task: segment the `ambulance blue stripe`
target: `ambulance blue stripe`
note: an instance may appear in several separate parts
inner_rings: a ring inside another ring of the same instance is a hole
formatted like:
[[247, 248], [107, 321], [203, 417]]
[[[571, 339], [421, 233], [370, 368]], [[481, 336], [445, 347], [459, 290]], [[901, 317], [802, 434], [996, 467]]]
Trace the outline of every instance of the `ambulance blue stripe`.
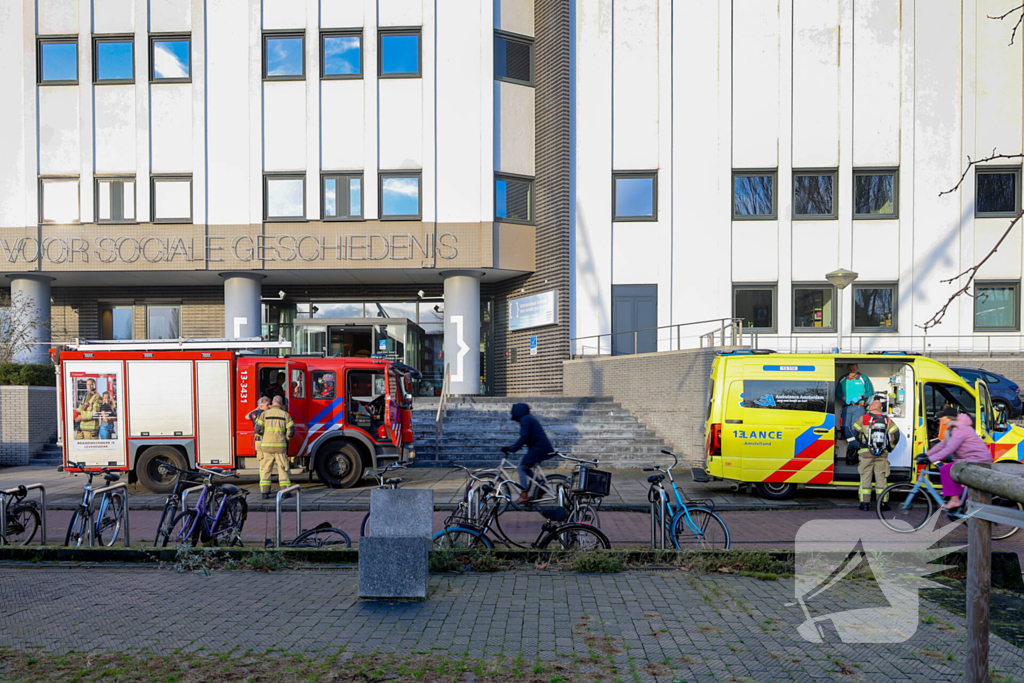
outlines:
[[823, 424], [818, 426], [809, 428], [799, 435], [795, 441], [794, 450], [794, 456], [798, 457], [805, 450], [821, 437], [813, 431], [817, 429], [830, 429], [834, 428], [835, 422], [835, 416], [830, 413], [825, 415], [825, 419]]

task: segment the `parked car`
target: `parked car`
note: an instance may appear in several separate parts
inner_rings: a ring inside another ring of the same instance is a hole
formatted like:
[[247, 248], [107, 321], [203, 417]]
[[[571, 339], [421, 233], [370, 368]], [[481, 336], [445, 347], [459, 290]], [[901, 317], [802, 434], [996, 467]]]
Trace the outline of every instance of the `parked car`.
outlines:
[[1019, 394], [1020, 388], [1016, 383], [1001, 375], [976, 367], [949, 366], [953, 370], [973, 387], [977, 379], [981, 379], [985, 381], [989, 389], [993, 403], [997, 407], [1001, 405], [1005, 407], [1009, 418], [1016, 419], [1020, 417], [1024, 408]]

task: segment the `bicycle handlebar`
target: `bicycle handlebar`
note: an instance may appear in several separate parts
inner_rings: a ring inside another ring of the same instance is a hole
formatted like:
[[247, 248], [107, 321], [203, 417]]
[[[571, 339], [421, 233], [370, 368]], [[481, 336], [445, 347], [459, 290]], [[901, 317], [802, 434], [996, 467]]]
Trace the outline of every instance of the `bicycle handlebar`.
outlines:
[[472, 479], [481, 482], [486, 481], [480, 477], [476, 476], [472, 470], [468, 467], [458, 464], [453, 461], [449, 461], [449, 465], [463, 470], [466, 472], [468, 477]]
[[662, 453], [667, 455], [671, 455], [673, 457], [674, 461], [673, 467], [674, 467], [678, 466], [678, 458], [675, 453], [672, 452], [666, 449], [662, 449]]
[[597, 460], [589, 460], [568, 456], [558, 451], [554, 451], [553, 454], [558, 456], [564, 459], [576, 462], [582, 464], [588, 464], [592, 465], [596, 467], [599, 464]]

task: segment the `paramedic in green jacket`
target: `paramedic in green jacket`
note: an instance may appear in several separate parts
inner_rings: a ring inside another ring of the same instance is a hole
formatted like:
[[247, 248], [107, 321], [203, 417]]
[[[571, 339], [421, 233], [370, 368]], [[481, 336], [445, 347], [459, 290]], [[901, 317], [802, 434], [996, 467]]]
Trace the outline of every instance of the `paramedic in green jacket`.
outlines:
[[870, 379], [859, 373], [859, 366], [854, 362], [847, 367], [848, 374], [837, 383], [836, 392], [836, 398], [842, 407], [841, 415], [842, 419], [843, 435], [848, 441], [856, 438], [854, 427], [855, 423], [865, 415], [865, 406], [872, 397], [874, 392]]

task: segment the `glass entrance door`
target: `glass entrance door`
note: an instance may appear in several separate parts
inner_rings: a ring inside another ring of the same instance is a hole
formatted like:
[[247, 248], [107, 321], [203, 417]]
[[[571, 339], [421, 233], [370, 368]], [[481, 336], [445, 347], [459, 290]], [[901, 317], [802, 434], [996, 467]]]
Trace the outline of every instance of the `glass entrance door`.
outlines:
[[328, 341], [327, 356], [332, 357], [360, 357], [367, 358], [374, 354], [373, 347], [373, 328], [369, 326], [343, 325], [345, 326], [328, 326]]

